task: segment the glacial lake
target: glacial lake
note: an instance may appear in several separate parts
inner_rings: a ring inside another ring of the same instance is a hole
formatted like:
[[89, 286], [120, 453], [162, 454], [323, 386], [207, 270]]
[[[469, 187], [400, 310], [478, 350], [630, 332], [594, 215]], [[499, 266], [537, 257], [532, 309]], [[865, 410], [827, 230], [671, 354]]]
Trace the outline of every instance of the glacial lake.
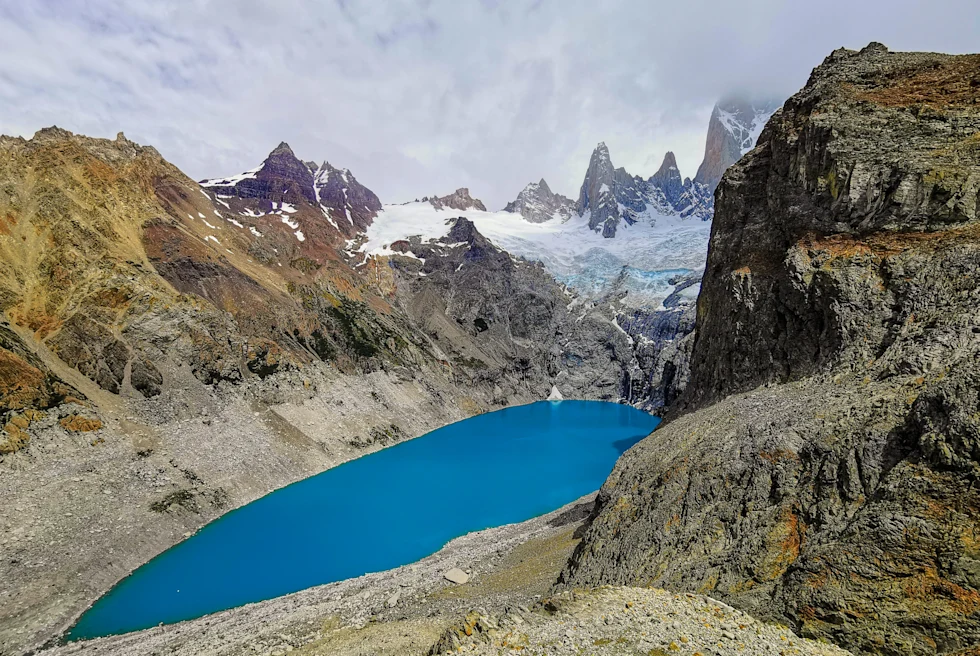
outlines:
[[206, 525], [193, 536], [157, 556], [124, 579], [90, 608], [66, 636], [70, 641], [133, 631], [164, 623], [172, 623], [332, 582], [406, 565], [434, 553], [452, 539], [473, 531], [523, 521], [549, 512], [599, 488], [622, 453], [653, 430], [660, 419], [626, 405], [592, 401], [546, 401], [475, 416], [346, 463], [273, 492]]

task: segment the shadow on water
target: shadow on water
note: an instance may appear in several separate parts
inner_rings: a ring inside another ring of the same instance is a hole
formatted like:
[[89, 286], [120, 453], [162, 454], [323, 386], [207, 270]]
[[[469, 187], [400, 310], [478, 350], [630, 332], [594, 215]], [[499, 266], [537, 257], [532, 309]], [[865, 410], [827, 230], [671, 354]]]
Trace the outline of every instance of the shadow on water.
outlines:
[[616, 449], [620, 456], [637, 443], [649, 435], [651, 433], [643, 433], [638, 435], [625, 438], [618, 440], [612, 442], [612, 447]]

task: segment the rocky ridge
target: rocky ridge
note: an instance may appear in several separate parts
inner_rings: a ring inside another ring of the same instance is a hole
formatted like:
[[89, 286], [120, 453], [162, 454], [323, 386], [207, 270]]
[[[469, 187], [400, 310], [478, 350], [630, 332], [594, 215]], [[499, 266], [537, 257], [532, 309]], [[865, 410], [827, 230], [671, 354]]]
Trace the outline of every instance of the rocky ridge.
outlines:
[[980, 272], [977, 206], [980, 201], [980, 56], [890, 52], [878, 43], [859, 51], [837, 50], [814, 70], [806, 86], [772, 116], [756, 147], [725, 173], [718, 188], [708, 261], [697, 307], [697, 326], [689, 386], [658, 431], [625, 454], [601, 491], [591, 526], [562, 576], [562, 585], [639, 584], [709, 594], [761, 618], [786, 622], [803, 636], [825, 638], [862, 654], [955, 654], [980, 644], [980, 558], [975, 539], [980, 502], [972, 484], [979, 469], [977, 444]]
[[[319, 166], [312, 162], [303, 162], [296, 157], [289, 145], [283, 141], [259, 167], [234, 176], [200, 181], [201, 187], [213, 193], [215, 202], [245, 219], [235, 219], [249, 225], [253, 220], [272, 215], [290, 227], [305, 215], [309, 215], [311, 225], [323, 224], [315, 213], [319, 212], [340, 238], [347, 239], [366, 229], [381, 210], [381, 202], [374, 193], [359, 183], [348, 169], [337, 169], [325, 161]], [[307, 234], [298, 226], [296, 236]], [[301, 216], [290, 216], [299, 212]]]
[[655, 221], [657, 215], [663, 216], [678, 215], [682, 217], [694, 217], [705, 220], [710, 219], [710, 192], [702, 185], [696, 184], [689, 179], [681, 180], [673, 154], [668, 152], [658, 172], [646, 180], [638, 176], [630, 175], [623, 167], [615, 168], [611, 160], [608, 147], [601, 142], [594, 151], [576, 205], [576, 211], [580, 216], [589, 215], [589, 228], [602, 233], [604, 237], [615, 237], [621, 222], [633, 224], [640, 220]]
[[472, 198], [468, 188], [460, 188], [451, 194], [441, 197], [436, 196], [423, 198], [423, 202], [429, 202], [436, 209], [441, 209], [445, 208], [463, 211], [471, 209], [482, 211], [487, 211], [485, 206], [481, 200]]
[[524, 219], [532, 223], [540, 223], [554, 219], [564, 222], [571, 218], [575, 205], [574, 201], [552, 191], [545, 180], [541, 179], [538, 183], [529, 183], [518, 195], [516, 199], [505, 206], [504, 211], [522, 214]]

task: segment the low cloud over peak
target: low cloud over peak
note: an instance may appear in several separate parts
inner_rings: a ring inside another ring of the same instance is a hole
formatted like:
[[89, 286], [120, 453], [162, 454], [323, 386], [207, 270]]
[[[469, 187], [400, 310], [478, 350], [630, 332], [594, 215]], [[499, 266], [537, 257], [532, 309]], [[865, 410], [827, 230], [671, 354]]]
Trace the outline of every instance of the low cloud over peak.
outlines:
[[331, 161], [350, 168], [387, 203], [466, 186], [495, 209], [512, 199], [528, 181], [546, 177], [555, 191], [574, 197], [594, 144], [606, 141], [618, 166], [645, 177], [655, 172], [668, 149], [674, 151], [682, 175], [693, 176], [700, 161], [712, 102], [736, 88], [755, 97], [784, 97], [803, 85], [811, 68], [837, 46], [858, 48], [875, 39], [896, 50], [976, 51], [976, 12], [972, 0], [831, 2], [803, 17], [797, 3], [760, 0], [732, 4], [719, 0], [683, 3], [565, 0], [518, 0], [512, 1], [401, 0], [383, 3], [340, 0], [334, 2], [234, 0], [175, 4], [120, 0], [86, 3], [51, 0], [0, 5], [0, 36], [6, 52], [0, 60], [0, 132], [28, 136], [42, 126], [54, 124], [95, 136], [112, 136], [122, 129], [133, 140], [153, 145], [195, 179], [225, 175], [256, 166], [276, 143], [288, 141], [302, 158]]

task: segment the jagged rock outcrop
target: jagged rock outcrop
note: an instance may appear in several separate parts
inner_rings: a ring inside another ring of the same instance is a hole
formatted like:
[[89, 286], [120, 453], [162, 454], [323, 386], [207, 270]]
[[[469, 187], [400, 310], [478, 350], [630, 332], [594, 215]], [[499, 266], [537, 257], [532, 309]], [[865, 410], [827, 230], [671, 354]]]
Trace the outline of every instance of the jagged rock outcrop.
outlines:
[[641, 220], [655, 222], [657, 216], [678, 215], [685, 218], [693, 216], [705, 220], [710, 218], [710, 203], [706, 196], [706, 188], [687, 179], [681, 181], [672, 152], [668, 153], [659, 171], [648, 180], [629, 174], [623, 167], [615, 168], [611, 161], [608, 147], [601, 142], [593, 152], [575, 209], [581, 217], [589, 211], [589, 227], [608, 238], [615, 237], [621, 222], [631, 225]]
[[652, 185], [656, 186], [663, 194], [664, 200], [672, 206], [677, 206], [686, 190], [685, 185], [678, 168], [675, 157], [673, 152], [668, 151], [665, 156], [661, 166], [655, 174], [649, 178], [648, 182]]
[[774, 101], [751, 101], [738, 97], [730, 97], [720, 101], [714, 106], [709, 122], [704, 156], [693, 182], [707, 188], [709, 195], [713, 193], [725, 171], [745, 154], [754, 147], [755, 143], [765, 124], [778, 107], [778, 103]]
[[859, 51], [837, 50], [815, 69], [807, 85], [773, 116], [754, 149], [726, 172], [719, 187], [709, 255], [700, 296], [690, 384], [665, 424], [622, 458], [601, 491], [593, 522], [562, 577], [565, 586], [637, 582], [710, 594], [758, 616], [790, 623], [804, 636], [827, 638], [862, 654], [951, 654], [980, 643], [980, 495], [974, 486], [980, 467], [980, 376], [980, 225], [977, 214], [980, 188], [980, 56], [889, 52], [878, 43]]
[[540, 223], [552, 220], [566, 221], [571, 217], [576, 205], [572, 200], [552, 191], [543, 178], [537, 183], [529, 183], [520, 193], [515, 200], [505, 206], [504, 211], [521, 214], [524, 219], [532, 223]]
[[468, 188], [460, 188], [451, 194], [441, 197], [424, 198], [423, 200], [429, 202], [437, 209], [453, 209], [463, 211], [472, 209], [482, 211], [487, 211], [485, 205], [478, 199], [471, 198]]
[[640, 178], [629, 175], [622, 166], [617, 169], [612, 164], [608, 148], [605, 143], [599, 143], [593, 152], [580, 192], [576, 207], [577, 212], [582, 216], [587, 210], [590, 214], [589, 227], [593, 230], [601, 232], [604, 237], [614, 237], [621, 220], [631, 223], [636, 221], [639, 214], [645, 210], [645, 186]]
[[723, 172], [753, 147], [764, 125], [778, 105], [774, 102], [749, 102], [739, 99], [727, 99], [716, 104], [710, 117], [704, 158], [694, 179], [682, 178], [673, 153], [668, 150], [658, 171], [646, 180], [613, 166], [607, 145], [599, 143], [594, 151], [574, 210], [581, 216], [589, 212], [589, 227], [607, 237], [615, 237], [621, 222], [632, 224], [642, 220], [655, 220], [656, 215], [690, 217], [709, 220], [714, 212], [714, 191]]

